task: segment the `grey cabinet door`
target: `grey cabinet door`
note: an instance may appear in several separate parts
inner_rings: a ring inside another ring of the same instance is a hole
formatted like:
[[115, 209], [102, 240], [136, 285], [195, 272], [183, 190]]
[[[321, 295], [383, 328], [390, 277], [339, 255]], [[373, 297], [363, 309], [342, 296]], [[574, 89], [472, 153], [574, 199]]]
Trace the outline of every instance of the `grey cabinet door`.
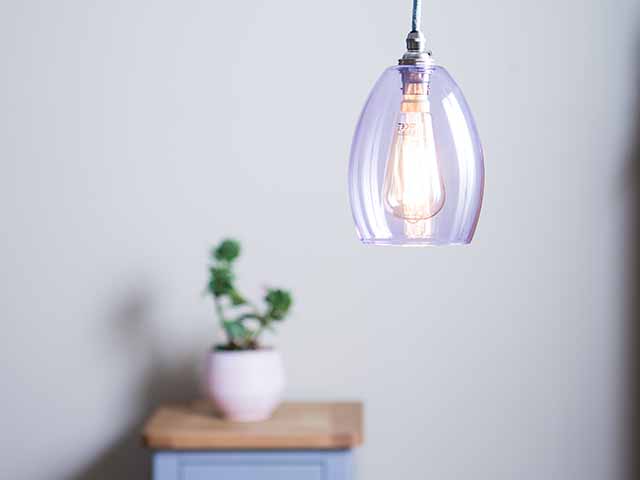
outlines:
[[353, 480], [352, 469], [352, 452], [348, 450], [339, 451], [309, 451], [233, 452], [155, 452], [153, 462], [153, 480]]
[[218, 479], [233, 480], [325, 480], [323, 473], [323, 467], [321, 464], [311, 465], [296, 465], [292, 464], [270, 465], [253, 464], [251, 465], [188, 465], [183, 468], [181, 473], [184, 480], [213, 480]]

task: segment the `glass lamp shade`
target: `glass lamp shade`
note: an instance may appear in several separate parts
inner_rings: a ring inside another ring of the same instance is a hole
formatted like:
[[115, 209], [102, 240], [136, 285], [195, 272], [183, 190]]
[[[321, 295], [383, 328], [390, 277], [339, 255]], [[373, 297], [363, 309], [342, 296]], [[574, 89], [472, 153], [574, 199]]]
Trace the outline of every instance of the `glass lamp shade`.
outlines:
[[349, 169], [349, 191], [353, 217], [358, 235], [363, 243], [378, 245], [433, 245], [466, 244], [472, 240], [478, 220], [482, 203], [484, 183], [484, 165], [482, 148], [472, 115], [462, 92], [445, 69], [436, 65], [397, 65], [385, 70], [368, 98], [357, 125], [351, 150]]

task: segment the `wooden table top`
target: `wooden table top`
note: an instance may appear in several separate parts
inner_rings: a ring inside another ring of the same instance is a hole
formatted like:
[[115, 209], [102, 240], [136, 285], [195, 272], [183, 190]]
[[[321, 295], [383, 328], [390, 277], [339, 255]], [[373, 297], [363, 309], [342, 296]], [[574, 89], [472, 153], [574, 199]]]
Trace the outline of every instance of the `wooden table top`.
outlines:
[[205, 401], [198, 401], [188, 405], [169, 405], [158, 408], [146, 423], [142, 435], [145, 444], [150, 448], [180, 450], [225, 449], [250, 450], [261, 449], [347, 449], [361, 444], [363, 440], [362, 427], [363, 408], [360, 402], [334, 402], [330, 403], [286, 402], [280, 406], [271, 419], [262, 422], [248, 423], [229, 422], [215, 416], [209, 403]]

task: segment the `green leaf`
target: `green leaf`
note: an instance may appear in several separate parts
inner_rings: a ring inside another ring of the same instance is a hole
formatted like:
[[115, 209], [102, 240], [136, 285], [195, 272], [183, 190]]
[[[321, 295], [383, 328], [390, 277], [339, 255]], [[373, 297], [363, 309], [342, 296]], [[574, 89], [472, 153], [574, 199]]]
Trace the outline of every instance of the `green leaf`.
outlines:
[[234, 289], [229, 292], [229, 297], [232, 303], [232, 305], [237, 306], [244, 305], [248, 302]]
[[216, 260], [221, 261], [225, 261], [230, 263], [237, 258], [240, 254], [240, 244], [238, 241], [231, 239], [224, 239], [213, 251], [213, 255]]
[[263, 318], [259, 315], [258, 314], [249, 312], [250, 313], [244, 313], [240, 315], [232, 321], [241, 322], [245, 320], [253, 319], [256, 320], [260, 321], [261, 323], [263, 322]]
[[234, 279], [233, 274], [228, 267], [213, 267], [209, 270], [211, 275], [208, 287], [210, 292], [215, 296], [218, 297], [222, 295], [228, 294], [233, 291], [233, 281]]
[[235, 321], [228, 321], [224, 323], [224, 327], [232, 343], [240, 345], [246, 340], [250, 333], [248, 329], [246, 329], [242, 323]]
[[269, 289], [265, 297], [265, 301], [270, 307], [266, 315], [274, 320], [283, 320], [290, 308], [292, 303], [292, 299], [291, 294], [287, 291], [279, 289]]

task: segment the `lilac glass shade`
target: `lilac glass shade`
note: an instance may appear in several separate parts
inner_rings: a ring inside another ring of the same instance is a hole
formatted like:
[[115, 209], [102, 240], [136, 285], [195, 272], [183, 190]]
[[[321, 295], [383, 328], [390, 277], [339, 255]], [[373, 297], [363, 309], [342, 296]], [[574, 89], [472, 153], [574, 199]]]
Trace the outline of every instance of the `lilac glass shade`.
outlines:
[[[483, 197], [484, 177], [483, 152], [472, 115], [462, 92], [445, 69], [435, 65], [401, 65], [388, 68], [378, 80], [365, 105], [356, 128], [351, 150], [349, 170], [349, 191], [353, 217], [360, 240], [365, 244], [386, 245], [430, 245], [467, 244], [472, 240], [479, 217]], [[420, 133], [421, 142], [417, 147], [403, 141], [417, 129]], [[418, 107], [413, 106], [406, 100], [410, 97], [423, 99]], [[399, 164], [397, 158], [411, 158]], [[403, 182], [398, 189], [398, 178]], [[423, 95], [408, 95], [416, 92]]]

